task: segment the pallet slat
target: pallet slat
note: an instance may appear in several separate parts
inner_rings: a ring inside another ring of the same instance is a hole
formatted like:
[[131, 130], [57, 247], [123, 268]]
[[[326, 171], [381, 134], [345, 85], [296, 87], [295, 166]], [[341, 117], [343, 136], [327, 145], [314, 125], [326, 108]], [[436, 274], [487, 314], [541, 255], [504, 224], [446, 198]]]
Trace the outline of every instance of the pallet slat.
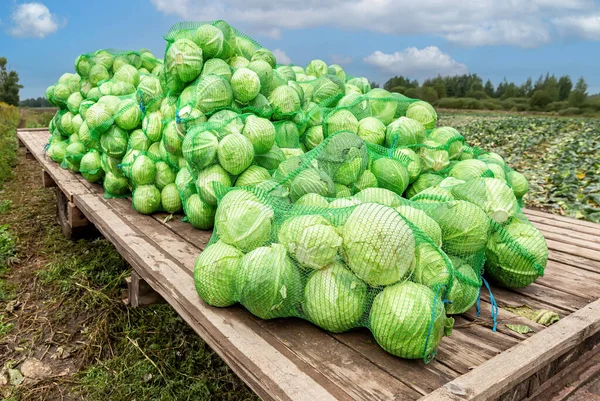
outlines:
[[[457, 318], [453, 337], [443, 338], [437, 358], [427, 365], [419, 361], [407, 361], [389, 355], [379, 347], [365, 328], [339, 334], [326, 333], [307, 322], [297, 319], [259, 320], [241, 307], [211, 308], [197, 297], [192, 278], [194, 260], [208, 243], [211, 233], [194, 229], [190, 224], [181, 221], [181, 216], [162, 214], [143, 216], [132, 210], [130, 199], [103, 199], [102, 185], [92, 184], [44, 157], [44, 148], [49, 132], [42, 130], [18, 130], [19, 139], [44, 168], [47, 185], [52, 181], [117, 248], [143, 279], [172, 305], [176, 310], [260, 397], [270, 400], [372, 400], [459, 400], [520, 400], [535, 394], [547, 386], [548, 380], [561, 372], [600, 340], [600, 301], [589, 302], [598, 298], [600, 284], [600, 225], [532, 210], [523, 211], [548, 239], [549, 261], [545, 276], [524, 289], [508, 290], [492, 286], [492, 291], [500, 306], [497, 333], [492, 333], [488, 291], [482, 291], [482, 315], [476, 318], [474, 308]], [[559, 312], [562, 321], [547, 328], [510, 313], [501, 305], [524, 305]], [[537, 333], [524, 335], [508, 330], [506, 323], [527, 324]]]

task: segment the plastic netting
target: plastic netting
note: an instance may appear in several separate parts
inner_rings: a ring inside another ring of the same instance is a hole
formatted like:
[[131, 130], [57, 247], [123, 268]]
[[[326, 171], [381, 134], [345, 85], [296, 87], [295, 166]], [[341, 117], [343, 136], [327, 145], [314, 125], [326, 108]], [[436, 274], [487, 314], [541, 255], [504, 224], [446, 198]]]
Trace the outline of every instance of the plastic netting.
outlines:
[[102, 182], [107, 197], [131, 197], [133, 207], [142, 214], [183, 212], [183, 219], [199, 229], [215, 229], [210, 244], [197, 260], [194, 279], [201, 299], [220, 308], [239, 302], [261, 319], [300, 316], [326, 330], [338, 332], [367, 326], [383, 349], [399, 357], [432, 359], [442, 337], [451, 333], [452, 315], [465, 312], [476, 304], [485, 277], [508, 288], [526, 287], [544, 273], [548, 252], [544, 238], [520, 211], [529, 188], [526, 177], [510, 168], [499, 154], [474, 147], [453, 127], [437, 127], [437, 113], [429, 103], [372, 87], [367, 78], [348, 76], [342, 67], [314, 59], [305, 67], [278, 64], [273, 53], [223, 21], [178, 23], [166, 35], [164, 63], [147, 50], [133, 51], [102, 50], [77, 57], [74, 73], [63, 74], [47, 91], [47, 98], [60, 109], [51, 122], [47, 156], [92, 182]]

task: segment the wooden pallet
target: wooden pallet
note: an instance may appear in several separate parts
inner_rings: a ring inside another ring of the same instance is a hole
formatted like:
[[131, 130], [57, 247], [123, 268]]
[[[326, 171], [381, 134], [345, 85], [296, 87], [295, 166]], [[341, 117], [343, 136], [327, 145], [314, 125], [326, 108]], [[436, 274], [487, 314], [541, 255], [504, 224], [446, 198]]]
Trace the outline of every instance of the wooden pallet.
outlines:
[[[143, 216], [135, 212], [128, 199], [104, 199], [102, 187], [87, 181], [44, 158], [43, 149], [49, 133], [18, 130], [18, 136], [73, 207], [98, 229], [133, 267], [136, 275], [160, 294], [260, 397], [267, 400], [520, 400], [534, 397], [546, 388], [551, 379], [599, 343], [600, 330], [600, 225], [534, 211], [525, 211], [529, 218], [545, 234], [550, 250], [546, 275], [527, 288], [512, 291], [492, 286], [492, 291], [500, 307], [498, 331], [492, 333], [489, 298], [482, 294], [482, 317], [476, 317], [474, 308], [457, 318], [453, 335], [443, 339], [437, 357], [430, 363], [404, 360], [389, 355], [380, 348], [365, 328], [341, 334], [327, 333], [305, 321], [293, 318], [264, 321], [254, 317], [242, 307], [216, 308], [208, 306], [197, 296], [192, 278], [195, 259], [208, 243], [211, 233], [195, 229], [177, 217], [165, 221], [166, 215]], [[515, 315], [502, 307], [524, 305], [557, 311], [562, 320], [547, 328]], [[537, 332], [527, 335], [515, 333], [506, 327], [506, 323], [527, 324]]]

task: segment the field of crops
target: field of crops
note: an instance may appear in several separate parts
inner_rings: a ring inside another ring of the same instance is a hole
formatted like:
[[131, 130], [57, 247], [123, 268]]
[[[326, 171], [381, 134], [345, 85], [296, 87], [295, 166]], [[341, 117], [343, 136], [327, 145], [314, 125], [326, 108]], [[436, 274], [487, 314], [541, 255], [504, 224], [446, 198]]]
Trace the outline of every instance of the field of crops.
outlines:
[[525, 202], [528, 207], [534, 207], [595, 222], [600, 222], [600, 143], [600, 119], [581, 119], [532, 116], [511, 116], [494, 114], [454, 113], [441, 113], [440, 124], [456, 127], [469, 141], [471, 145], [494, 150], [505, 158], [511, 166], [525, 175], [530, 183], [530, 190], [526, 197]]

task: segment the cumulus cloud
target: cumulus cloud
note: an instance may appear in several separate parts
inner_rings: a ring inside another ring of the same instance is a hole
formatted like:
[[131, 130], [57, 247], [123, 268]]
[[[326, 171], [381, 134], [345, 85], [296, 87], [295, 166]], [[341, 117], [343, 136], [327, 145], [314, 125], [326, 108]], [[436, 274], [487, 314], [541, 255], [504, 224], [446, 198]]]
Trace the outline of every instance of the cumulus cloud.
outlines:
[[272, 52], [275, 56], [278, 64], [291, 64], [291, 60], [290, 58], [283, 50], [279, 49], [274, 49]]
[[330, 57], [330, 59], [332, 64], [338, 64], [342, 66], [351, 64], [353, 60], [352, 57], [334, 54], [333, 53]]
[[451, 56], [442, 52], [437, 46], [430, 46], [422, 49], [412, 47], [405, 49], [401, 52], [396, 52], [392, 54], [387, 54], [380, 51], [376, 51], [370, 55], [364, 58], [364, 62], [374, 66], [387, 73], [418, 78], [425, 78], [440, 75], [445, 76], [460, 75], [468, 72], [467, 66], [454, 60]]
[[[235, 24], [242, 24], [250, 35], [264, 35], [274, 38], [280, 38], [285, 30], [325, 26], [351, 30], [373, 31], [388, 34], [423, 34], [439, 36], [453, 43], [469, 46], [498, 45], [506, 44], [527, 47], [539, 46], [552, 40], [553, 33], [560, 24], [560, 18], [583, 18], [594, 12], [600, 12], [600, 7], [595, 0], [549, 0], [509, 1], [487, 0], [472, 1], [452, 0], [441, 2], [437, 0], [421, 0], [417, 2], [403, 2], [400, 8], [397, 1], [387, 0], [332, 0], [325, 2], [318, 0], [287, 0], [279, 3], [269, 0], [225, 0], [218, 2], [207, 0], [151, 0], [159, 11], [190, 20], [210, 20], [224, 17]], [[595, 26], [588, 29], [567, 29], [568, 34], [590, 38], [587, 32]], [[592, 26], [594, 20], [584, 20]], [[566, 26], [569, 22], [563, 22], [562, 27]]]
[[19, 37], [33, 37], [42, 38], [57, 31], [59, 27], [58, 19], [55, 15], [51, 14], [49, 9], [43, 3], [25, 3], [17, 5], [11, 15], [11, 26], [9, 31], [12, 36]]
[[600, 13], [581, 16], [569, 16], [557, 18], [553, 21], [564, 35], [573, 35], [582, 37], [591, 40], [600, 40]]

